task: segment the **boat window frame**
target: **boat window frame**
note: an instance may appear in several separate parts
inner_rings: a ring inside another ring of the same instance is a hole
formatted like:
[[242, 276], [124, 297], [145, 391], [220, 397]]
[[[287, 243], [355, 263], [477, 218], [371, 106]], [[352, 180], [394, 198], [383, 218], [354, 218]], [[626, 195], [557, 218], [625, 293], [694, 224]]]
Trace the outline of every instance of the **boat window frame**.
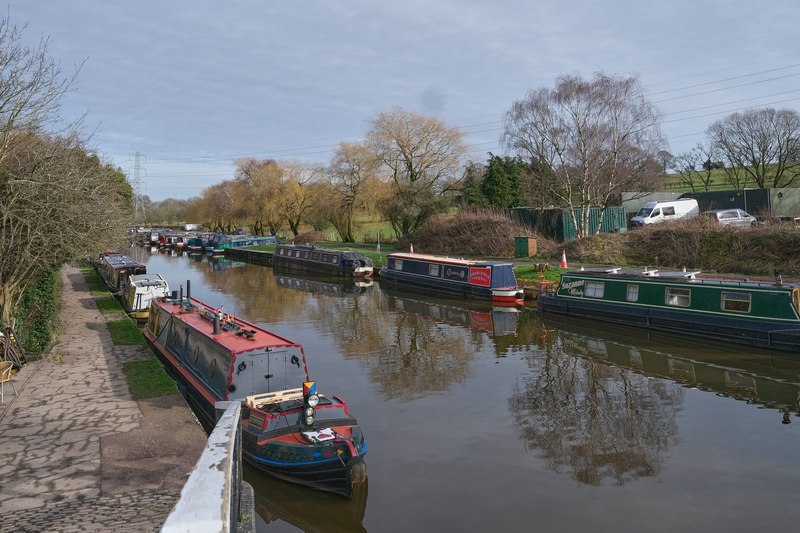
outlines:
[[[633, 284], [629, 283], [626, 287], [626, 301], [631, 302], [638, 302], [639, 292], [639, 284]], [[635, 293], [635, 297], [631, 298], [632, 293]]]
[[333, 264], [337, 264], [339, 261], [339, 255], [337, 254], [335, 254], [331, 256], [331, 258], [330, 262]]
[[393, 264], [393, 270], [397, 270], [402, 271], [403, 269], [403, 259], [394, 259]]
[[440, 277], [441, 269], [440, 270], [440, 265], [437, 263], [429, 263], [428, 268], [428, 275], [432, 277]]
[[318, 251], [312, 251], [311, 253], [311, 257], [310, 257], [312, 261], [319, 261], [320, 259], [320, 252]]
[[[720, 302], [721, 310], [728, 312], [747, 314], [751, 312], [752, 308], [752, 295], [747, 293], [743, 293], [728, 291], [721, 291], [720, 296], [721, 300]], [[744, 299], [737, 300], [735, 296], [746, 298], [747, 305], [747, 309], [738, 309], [725, 307], [727, 302], [744, 302]], [[734, 299], [730, 297], [734, 295]]]
[[[685, 307], [687, 308], [691, 306], [691, 288], [675, 287], [665, 287], [665, 305], [672, 307]], [[686, 294], [678, 294], [678, 292], [684, 293]], [[672, 302], [670, 297], [674, 297]]]
[[605, 283], [602, 281], [591, 280], [587, 280], [584, 289], [584, 296], [591, 298], [604, 298], [604, 289]]
[[304, 259], [308, 259], [309, 257], [309, 252], [307, 251], [303, 251], [302, 254], [302, 258]]
[[321, 261], [324, 262], [329, 262], [329, 258], [330, 254], [324, 253], [321, 256]]

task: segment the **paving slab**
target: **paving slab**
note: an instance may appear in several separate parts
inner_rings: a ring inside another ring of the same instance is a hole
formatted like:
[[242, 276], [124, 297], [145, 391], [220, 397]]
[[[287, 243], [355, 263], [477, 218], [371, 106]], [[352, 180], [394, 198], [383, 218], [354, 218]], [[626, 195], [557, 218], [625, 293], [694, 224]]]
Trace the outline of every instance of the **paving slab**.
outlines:
[[180, 490], [202, 451], [207, 438], [184, 399], [178, 394], [136, 402], [132, 400], [122, 368], [123, 362], [153, 357], [148, 348], [139, 346], [114, 346], [105, 324], [106, 318], [100, 313], [77, 265], [69, 264], [61, 270], [62, 284], [59, 340], [45, 357], [27, 364], [13, 379], [18, 393], [15, 397], [8, 386], [4, 404], [0, 404], [0, 445], [4, 460], [0, 468], [0, 532], [43, 531], [65, 532], [70, 531], [158, 531], [180, 494]]

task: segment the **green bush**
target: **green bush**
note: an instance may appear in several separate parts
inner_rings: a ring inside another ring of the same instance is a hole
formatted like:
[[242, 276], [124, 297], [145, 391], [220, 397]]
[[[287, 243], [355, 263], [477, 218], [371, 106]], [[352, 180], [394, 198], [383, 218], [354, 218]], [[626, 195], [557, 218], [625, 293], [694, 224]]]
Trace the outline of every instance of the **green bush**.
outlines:
[[58, 327], [58, 312], [61, 288], [61, 282], [58, 267], [43, 274], [34, 282], [28, 286], [19, 304], [12, 314], [16, 320], [16, 331], [20, 343], [28, 355], [37, 355], [47, 350], [55, 338]]

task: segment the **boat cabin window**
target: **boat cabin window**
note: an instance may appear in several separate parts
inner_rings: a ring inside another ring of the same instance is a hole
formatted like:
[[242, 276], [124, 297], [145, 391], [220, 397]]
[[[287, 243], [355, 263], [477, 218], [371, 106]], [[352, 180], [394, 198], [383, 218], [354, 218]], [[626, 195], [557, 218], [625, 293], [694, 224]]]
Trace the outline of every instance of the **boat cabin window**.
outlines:
[[585, 297], [604, 298], [604, 282], [588, 281], [587, 280], [585, 290]]
[[339, 257], [338, 255], [333, 255], [332, 254], [330, 262], [335, 264], [338, 263]]
[[751, 295], [749, 294], [735, 293], [723, 292], [721, 296], [721, 306], [723, 310], [728, 311], [745, 313], [749, 313], [751, 309]]
[[308, 259], [309, 255], [310, 254], [306, 251], [305, 250], [302, 254], [302, 258], [307, 259]]
[[639, 289], [639, 285], [629, 284], [627, 288], [626, 300], [630, 302], [637, 302], [638, 300]]
[[324, 262], [328, 262], [329, 260], [329, 254], [322, 254], [322, 261]]
[[397, 270], [403, 270], [403, 260], [399, 259], [395, 259], [394, 262], [394, 269]]
[[666, 304], [672, 306], [689, 307], [691, 302], [691, 289], [670, 288], [666, 288]]
[[311, 255], [311, 259], [317, 261], [320, 259], [320, 253], [318, 252], [312, 252]]
[[429, 275], [434, 277], [438, 277], [440, 273], [440, 265], [438, 264], [429, 264], [428, 269], [428, 273]]

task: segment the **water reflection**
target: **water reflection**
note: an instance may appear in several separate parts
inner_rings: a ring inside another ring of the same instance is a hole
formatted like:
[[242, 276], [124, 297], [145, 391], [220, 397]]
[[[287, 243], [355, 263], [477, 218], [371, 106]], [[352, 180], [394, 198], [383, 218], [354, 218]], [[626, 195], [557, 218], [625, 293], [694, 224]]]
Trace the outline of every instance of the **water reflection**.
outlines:
[[348, 500], [334, 495], [304, 487], [265, 475], [246, 467], [244, 479], [253, 486], [255, 495], [255, 511], [265, 526], [278, 521], [286, 522], [305, 532], [348, 533], [367, 532], [362, 523], [365, 515], [368, 493], [368, 481], [359, 487], [352, 499]]
[[277, 286], [307, 292], [313, 294], [321, 294], [333, 296], [343, 296], [355, 294], [364, 294], [373, 289], [373, 281], [355, 281], [351, 279], [347, 279], [327, 277], [323, 276], [319, 277], [298, 277], [296, 273], [290, 275], [276, 268], [274, 272], [275, 281]]
[[780, 421], [786, 424], [789, 410], [797, 410], [800, 396], [800, 363], [793, 359], [764, 352], [746, 352], [695, 343], [685, 344], [678, 337], [658, 336], [591, 322], [544, 315], [541, 334], [550, 341], [544, 350], [531, 351], [526, 358], [531, 372], [517, 384], [508, 404], [527, 449], [537, 451], [550, 468], [588, 485], [623, 484], [637, 478], [658, 475], [669, 449], [678, 441], [677, 411], [681, 410], [687, 388], [694, 388], [781, 410]]
[[545, 325], [557, 332], [566, 352], [572, 355], [604, 360], [607, 364], [623, 367], [649, 376], [670, 379], [686, 387], [696, 388], [739, 400], [781, 410], [800, 408], [800, 361], [795, 357], [763, 350], [705, 344], [694, 341], [682, 342], [673, 336], [642, 333], [632, 336], [630, 331], [620, 327], [603, 325], [602, 329], [592, 322], [548, 316], [544, 320]]

